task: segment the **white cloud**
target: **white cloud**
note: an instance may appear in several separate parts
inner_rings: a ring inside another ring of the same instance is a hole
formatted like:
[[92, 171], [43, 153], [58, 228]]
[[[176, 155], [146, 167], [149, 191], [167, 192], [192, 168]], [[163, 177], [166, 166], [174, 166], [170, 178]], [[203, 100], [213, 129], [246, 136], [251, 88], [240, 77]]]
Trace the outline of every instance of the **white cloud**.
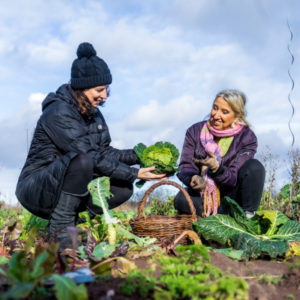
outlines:
[[203, 111], [209, 111], [209, 107], [205, 101], [197, 100], [190, 95], [186, 95], [176, 99], [171, 100], [165, 103], [158, 102], [157, 100], [151, 100], [148, 104], [138, 107], [135, 111], [130, 114], [125, 122], [125, 125], [128, 129], [141, 130], [152, 128], [165, 128], [169, 131], [169, 127], [178, 127], [187, 122], [187, 120], [194, 120], [197, 116], [199, 119], [203, 117]]
[[28, 54], [28, 56], [32, 61], [31, 63], [37, 64], [41, 63], [48, 64], [53, 67], [56, 67], [62, 64], [66, 64], [69, 60], [70, 53], [69, 52], [69, 46], [65, 43], [55, 38], [44, 44], [35, 44], [31, 43], [27, 45], [26, 49], [25, 49]]
[[37, 92], [39, 93], [32, 93], [29, 95], [29, 99], [28, 99], [30, 106], [32, 110], [41, 112], [41, 104], [44, 99], [45, 99], [46, 95], [46, 94], [41, 93]]
[[19, 175], [20, 174], [20, 170], [16, 168], [7, 168], [3, 166], [0, 165], [0, 201], [3, 201], [11, 205], [16, 205], [18, 202], [14, 192], [16, 187], [16, 183]]
[[201, 0], [178, 0], [167, 3], [152, 0], [146, 2], [102, 1], [30, 1], [9, 1], [0, 11], [0, 67], [1, 89], [9, 108], [3, 107], [0, 117], [0, 133], [1, 137], [0, 162], [6, 167], [21, 167], [26, 155], [26, 145], [41, 111], [40, 104], [45, 95], [69, 79], [71, 62], [76, 58], [76, 46], [83, 41], [92, 42], [99, 55], [107, 61], [113, 76], [112, 97], [103, 111], [112, 134], [113, 145], [118, 148], [131, 147], [138, 142], [149, 144], [159, 140], [169, 140], [180, 147], [183, 141], [185, 130], [192, 124], [203, 119], [209, 112], [213, 98], [218, 91], [225, 88], [239, 88], [247, 94], [249, 118], [257, 135], [277, 149], [284, 151], [290, 145], [291, 139], [287, 124], [292, 113], [287, 97], [291, 83], [286, 73], [291, 61], [286, 48], [290, 38], [286, 25], [286, 12], [291, 11], [290, 23], [295, 37], [292, 44], [295, 61], [291, 70], [296, 83], [292, 96], [295, 107], [295, 115], [291, 123], [298, 146], [300, 125], [299, 60], [297, 56], [300, 52], [299, 42], [296, 38], [299, 34], [299, 19], [295, 2], [289, 4], [271, 1], [238, 3]]

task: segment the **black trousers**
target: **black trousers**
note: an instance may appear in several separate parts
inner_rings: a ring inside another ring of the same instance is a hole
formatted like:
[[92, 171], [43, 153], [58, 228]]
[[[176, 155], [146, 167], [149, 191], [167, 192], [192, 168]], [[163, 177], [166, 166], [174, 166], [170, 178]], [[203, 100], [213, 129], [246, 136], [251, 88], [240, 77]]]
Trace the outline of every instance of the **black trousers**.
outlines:
[[[264, 167], [258, 160], [254, 159], [250, 159], [245, 162], [239, 170], [238, 173], [237, 183], [234, 188], [220, 187], [221, 199], [221, 203], [218, 209], [218, 213], [227, 214], [229, 213], [229, 209], [226, 205], [222, 199], [227, 196], [233, 199], [246, 211], [252, 212], [256, 211], [260, 203], [264, 185], [265, 175], [265, 171]], [[190, 196], [194, 204], [196, 211], [197, 215], [202, 216], [203, 208], [203, 200], [200, 193], [188, 187], [186, 189]], [[178, 210], [180, 214], [191, 214], [186, 200], [181, 191], [174, 197], [174, 207]]]
[[[63, 185], [62, 190], [66, 193], [72, 194], [81, 197], [85, 198], [80, 207], [80, 210], [88, 210], [93, 215], [98, 214], [102, 214], [102, 209], [99, 207], [92, 204], [92, 200], [87, 190], [87, 185], [92, 179], [97, 177], [97, 174], [94, 173], [94, 164], [92, 159], [89, 155], [85, 154], [78, 154], [70, 163], [65, 176]], [[111, 209], [116, 207], [120, 205], [126, 201], [130, 198], [133, 192], [133, 185], [131, 182], [120, 180], [110, 179], [110, 190], [114, 197], [108, 199], [109, 208]]]

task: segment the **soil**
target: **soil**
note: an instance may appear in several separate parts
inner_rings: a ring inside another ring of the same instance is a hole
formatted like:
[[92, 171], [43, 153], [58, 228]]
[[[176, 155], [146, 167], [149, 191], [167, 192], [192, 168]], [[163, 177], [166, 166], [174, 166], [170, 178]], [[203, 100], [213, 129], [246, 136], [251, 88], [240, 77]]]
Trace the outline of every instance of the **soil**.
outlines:
[[[210, 253], [211, 257], [211, 263], [215, 265], [224, 272], [235, 276], [245, 280], [249, 286], [249, 300], [269, 300], [300, 299], [300, 259], [287, 262], [274, 261], [268, 260], [255, 260], [247, 262], [239, 262], [231, 259], [220, 253]], [[106, 279], [101, 282], [95, 282], [87, 285], [89, 295], [89, 299], [100, 299], [105, 300], [112, 299], [116, 300], [127, 299], [143, 299], [137, 294], [131, 295], [130, 297], [124, 296], [120, 291], [120, 286], [123, 280], [118, 278], [109, 278], [111, 279]], [[137, 267], [141, 268], [149, 268], [146, 258], [136, 260]], [[112, 294], [111, 298], [106, 297], [110, 294]]]
[[[218, 267], [224, 272], [235, 276], [245, 280], [249, 286], [249, 300], [269, 300], [300, 299], [300, 258], [291, 260], [287, 262], [271, 260], [254, 260], [246, 262], [239, 262], [231, 259], [220, 253], [216, 253], [210, 252], [211, 263]], [[121, 284], [125, 279], [108, 277], [86, 284], [89, 296], [88, 300], [107, 300], [144, 299], [137, 293], [130, 296], [126, 296], [121, 293]], [[141, 257], [135, 260], [135, 262], [139, 269], [149, 268], [151, 266], [147, 263], [148, 257]], [[2, 275], [0, 277], [0, 295], [9, 287], [4, 284]], [[153, 273], [154, 277], [159, 275], [159, 271]], [[42, 300], [38, 296], [35, 300]], [[53, 298], [46, 298], [49, 300], [55, 299]]]
[[219, 253], [211, 253], [211, 262], [222, 270], [245, 280], [249, 286], [249, 300], [266, 300], [270, 299], [274, 300], [293, 299], [300, 299], [300, 268], [299, 264], [300, 260], [295, 259], [288, 262], [273, 261], [267, 260], [254, 260], [247, 262], [241, 262], [235, 261]]

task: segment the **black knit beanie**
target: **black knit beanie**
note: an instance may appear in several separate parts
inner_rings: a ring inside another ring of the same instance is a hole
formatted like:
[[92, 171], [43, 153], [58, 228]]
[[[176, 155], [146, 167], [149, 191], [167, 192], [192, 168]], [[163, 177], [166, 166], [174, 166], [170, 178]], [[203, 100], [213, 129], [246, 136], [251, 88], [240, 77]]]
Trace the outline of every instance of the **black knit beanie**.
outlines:
[[97, 54], [92, 44], [86, 42], [82, 43], [78, 46], [77, 53], [78, 58], [74, 60], [71, 70], [71, 84], [72, 88], [77, 89], [84, 89], [91, 88], [97, 86], [109, 85], [112, 81], [112, 77], [109, 69], [105, 61], [97, 56]]

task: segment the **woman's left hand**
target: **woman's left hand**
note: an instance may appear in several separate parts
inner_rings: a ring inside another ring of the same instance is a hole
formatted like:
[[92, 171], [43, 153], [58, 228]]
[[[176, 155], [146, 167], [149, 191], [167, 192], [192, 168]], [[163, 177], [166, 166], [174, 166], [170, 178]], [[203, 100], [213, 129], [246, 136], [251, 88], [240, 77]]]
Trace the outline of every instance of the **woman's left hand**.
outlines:
[[213, 153], [209, 152], [208, 153], [209, 157], [208, 157], [204, 159], [199, 160], [199, 163], [205, 166], [206, 166], [214, 172], [216, 172], [217, 171], [219, 167], [219, 163], [216, 158], [216, 157]]

